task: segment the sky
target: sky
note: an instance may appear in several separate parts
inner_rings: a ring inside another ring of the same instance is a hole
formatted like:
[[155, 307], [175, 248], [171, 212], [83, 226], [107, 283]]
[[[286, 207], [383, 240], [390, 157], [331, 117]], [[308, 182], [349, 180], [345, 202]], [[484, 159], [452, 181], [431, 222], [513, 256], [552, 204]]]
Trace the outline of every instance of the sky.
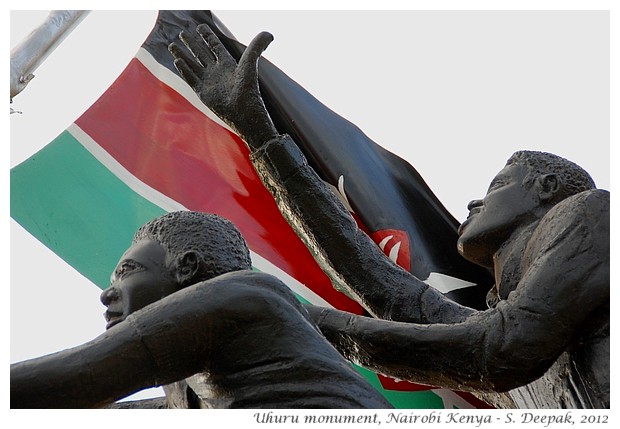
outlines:
[[[468, 201], [483, 197], [490, 181], [514, 151], [525, 149], [545, 151], [564, 156], [588, 170], [600, 189], [610, 189], [609, 13], [597, 11], [252, 11], [213, 11], [240, 41], [247, 44], [255, 34], [266, 29], [276, 37], [264, 55], [330, 108], [358, 126], [374, 141], [410, 162], [457, 220], [466, 219]], [[32, 83], [15, 98], [11, 107], [21, 113], [10, 115], [10, 167], [17, 165], [55, 138], [99, 97], [129, 62], [152, 28], [156, 15], [153, 11], [97, 11], [91, 13], [36, 72]], [[10, 362], [16, 362], [78, 345], [104, 332], [105, 325], [99, 289], [68, 266], [12, 220], [10, 226]], [[48, 11], [10, 12], [11, 48], [44, 19]]]

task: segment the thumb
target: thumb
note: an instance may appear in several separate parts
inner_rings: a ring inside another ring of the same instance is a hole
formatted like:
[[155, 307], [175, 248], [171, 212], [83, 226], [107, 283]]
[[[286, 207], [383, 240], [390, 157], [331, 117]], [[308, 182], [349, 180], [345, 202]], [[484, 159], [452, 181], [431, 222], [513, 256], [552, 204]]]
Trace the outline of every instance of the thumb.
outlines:
[[267, 32], [262, 32], [255, 36], [243, 53], [239, 63], [240, 68], [246, 73], [251, 73], [255, 74], [257, 69], [257, 62], [259, 58], [264, 51], [273, 40], [273, 35]]

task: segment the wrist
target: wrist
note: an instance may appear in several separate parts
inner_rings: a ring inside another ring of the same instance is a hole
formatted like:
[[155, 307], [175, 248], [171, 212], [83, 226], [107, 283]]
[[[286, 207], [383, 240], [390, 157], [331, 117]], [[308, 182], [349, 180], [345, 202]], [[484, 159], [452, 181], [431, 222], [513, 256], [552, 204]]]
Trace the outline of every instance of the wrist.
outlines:
[[251, 112], [250, 108], [238, 123], [241, 125], [240, 134], [252, 152], [256, 151], [266, 143], [278, 137], [279, 133], [273, 123], [264, 106], [262, 110]]
[[245, 140], [251, 151], [254, 152], [262, 148], [266, 144], [271, 141], [279, 137], [279, 135], [275, 127], [266, 127], [259, 131], [254, 130], [251, 134], [251, 138], [249, 135]]
[[264, 142], [260, 147], [253, 149], [250, 155], [251, 161], [261, 176], [261, 172], [265, 174], [277, 183], [282, 184], [287, 183], [289, 179], [299, 174], [303, 174], [307, 167], [307, 160], [299, 148], [288, 134], [282, 134]]

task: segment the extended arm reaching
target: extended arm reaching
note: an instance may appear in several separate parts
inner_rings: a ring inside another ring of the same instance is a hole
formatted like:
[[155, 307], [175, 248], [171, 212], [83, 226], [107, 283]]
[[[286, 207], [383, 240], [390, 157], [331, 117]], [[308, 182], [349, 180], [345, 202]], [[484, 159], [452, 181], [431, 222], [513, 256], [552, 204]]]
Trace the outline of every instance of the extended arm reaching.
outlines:
[[[255, 301], [269, 303], [277, 301], [277, 295], [257, 286], [246, 286], [233, 278], [221, 276], [219, 278], [187, 287], [137, 311], [93, 340], [78, 347], [11, 365], [11, 408], [88, 408], [101, 407], [145, 388], [153, 387], [178, 381], [205, 370], [213, 357], [214, 332], [221, 332], [232, 307], [247, 314], [254, 314], [251, 309], [256, 307]], [[240, 288], [251, 292], [240, 303], [237, 295]], [[258, 313], [263, 314], [268, 312], [263, 306]], [[265, 324], [272, 319], [264, 318]], [[260, 299], [265, 294], [269, 299]]]
[[[473, 313], [460, 323], [423, 325], [371, 319], [335, 310], [308, 307], [310, 314], [330, 342], [350, 360], [383, 374], [419, 383], [458, 389], [505, 391], [528, 383], [543, 375], [569, 345], [583, 338], [600, 337], [586, 354], [592, 362], [581, 362], [581, 368], [601, 368], [609, 363], [609, 344], [602, 332], [609, 327], [609, 196], [603, 192], [595, 191], [580, 194], [556, 206], [542, 222], [544, 227], [534, 233], [526, 259], [529, 263], [516, 289], [493, 309]], [[591, 382], [591, 375], [581, 373], [587, 384]], [[583, 225], [584, 214], [592, 225]]]

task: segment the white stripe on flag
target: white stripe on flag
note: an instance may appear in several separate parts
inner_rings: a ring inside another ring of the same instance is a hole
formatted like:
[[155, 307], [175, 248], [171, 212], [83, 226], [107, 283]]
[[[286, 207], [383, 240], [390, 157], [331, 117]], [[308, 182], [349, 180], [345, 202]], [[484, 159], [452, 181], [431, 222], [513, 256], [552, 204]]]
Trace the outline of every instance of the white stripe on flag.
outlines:
[[463, 398], [452, 391], [445, 389], [432, 389], [430, 390], [441, 398], [444, 405], [444, 409], [474, 409], [475, 407]]
[[104, 166], [130, 188], [139, 195], [168, 212], [177, 211], [188, 210], [186, 207], [143, 182], [131, 173], [106, 151], [92, 138], [77, 125], [73, 123], [67, 129], [76, 140]]
[[476, 286], [475, 283], [470, 282], [457, 278], [443, 274], [434, 272], [431, 272], [428, 278], [424, 282], [429, 285], [441, 292], [445, 294], [451, 291], [468, 287]]
[[279, 268], [261, 256], [253, 252], [251, 253], [253, 266], [259, 270], [273, 275], [282, 281], [293, 291], [312, 304], [323, 307], [332, 308], [334, 307], [313, 291]]

